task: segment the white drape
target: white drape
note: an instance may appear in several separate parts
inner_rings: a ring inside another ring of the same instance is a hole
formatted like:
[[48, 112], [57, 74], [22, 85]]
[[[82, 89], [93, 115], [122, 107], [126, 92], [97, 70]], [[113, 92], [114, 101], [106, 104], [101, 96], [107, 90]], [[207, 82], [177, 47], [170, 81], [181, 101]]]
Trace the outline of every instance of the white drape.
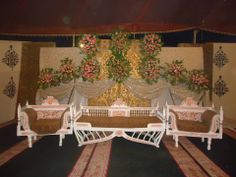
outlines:
[[[174, 104], [178, 104], [187, 97], [192, 97], [198, 101], [202, 94], [197, 94], [189, 90], [183, 85], [173, 86], [164, 80], [160, 79], [158, 83], [151, 85], [140, 79], [129, 78], [124, 82], [124, 86], [137, 97], [146, 99], [150, 99], [152, 106], [156, 106], [157, 102], [161, 108], [165, 103]], [[71, 82], [67, 84], [63, 84], [57, 87], [51, 88], [44, 90], [38, 90], [36, 100], [39, 105], [48, 95], [53, 96], [58, 99], [60, 103], [70, 103], [72, 102], [78, 106], [82, 104], [87, 106], [88, 98], [92, 98], [97, 97], [104, 93], [107, 90], [114, 86], [115, 82], [111, 80], [103, 80], [95, 81], [94, 83], [84, 82], [80, 80], [76, 80], [75, 82]]]

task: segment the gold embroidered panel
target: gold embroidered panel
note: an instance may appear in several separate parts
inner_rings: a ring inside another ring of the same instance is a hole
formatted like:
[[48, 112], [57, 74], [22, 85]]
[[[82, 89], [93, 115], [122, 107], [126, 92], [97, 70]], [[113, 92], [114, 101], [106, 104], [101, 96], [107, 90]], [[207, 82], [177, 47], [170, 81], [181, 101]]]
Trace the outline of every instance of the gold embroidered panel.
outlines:
[[116, 84], [110, 89], [109, 89], [104, 93], [100, 96], [95, 98], [90, 98], [88, 101], [88, 105], [93, 106], [109, 106], [118, 98], [122, 98], [125, 103], [126, 101], [127, 105], [132, 106], [142, 107], [149, 106], [151, 105], [151, 101], [147, 99], [143, 99], [135, 97], [131, 92], [127, 90], [123, 84]]

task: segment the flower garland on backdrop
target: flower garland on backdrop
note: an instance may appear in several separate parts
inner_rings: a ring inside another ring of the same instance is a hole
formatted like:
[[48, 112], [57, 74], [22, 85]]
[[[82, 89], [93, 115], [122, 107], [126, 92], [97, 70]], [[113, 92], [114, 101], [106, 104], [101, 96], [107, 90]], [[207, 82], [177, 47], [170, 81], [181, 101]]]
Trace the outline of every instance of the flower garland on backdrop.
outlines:
[[142, 58], [140, 63], [139, 64], [138, 69], [139, 73], [144, 80], [149, 84], [157, 83], [159, 79], [161, 76], [161, 70], [162, 68], [159, 63], [161, 63], [160, 62], [159, 58], [154, 57], [150, 56], [148, 57], [146, 57]]
[[80, 76], [82, 77], [83, 81], [94, 82], [96, 80], [98, 80], [100, 72], [100, 65], [96, 58], [92, 57], [94, 58], [85, 58], [81, 61], [81, 65], [78, 68], [79, 73], [80, 71]]
[[[137, 68], [138, 72], [143, 80], [144, 80], [149, 84], [157, 83], [159, 79], [164, 79], [172, 85], [182, 84], [192, 91], [199, 93], [209, 89], [209, 81], [202, 70], [197, 70], [187, 71], [183, 64], [183, 60], [173, 60], [172, 63], [165, 63], [164, 65], [160, 65], [160, 60], [157, 55], [161, 52], [161, 48], [163, 44], [160, 36], [154, 33], [149, 34], [146, 34], [140, 43], [140, 48], [142, 56]], [[65, 83], [80, 78], [84, 81], [93, 82], [99, 79], [101, 65], [96, 58], [96, 53], [98, 50], [98, 40], [96, 35], [88, 34], [82, 34], [79, 39], [79, 46], [82, 52], [85, 56], [78, 67], [75, 66], [72, 59], [66, 58], [62, 60], [58, 70], [55, 71], [51, 68], [42, 69], [40, 73], [38, 82], [39, 88], [44, 89], [51, 87], [59, 86], [61, 83]], [[129, 34], [126, 32], [120, 30], [114, 32], [111, 36], [111, 43], [110, 48], [112, 55], [107, 61], [106, 65], [108, 72], [108, 77], [118, 83], [123, 83], [129, 76], [130, 78], [132, 68], [130, 62], [126, 57], [127, 51], [129, 50], [131, 42], [128, 38]]]
[[82, 34], [79, 41], [79, 47], [80, 47], [82, 52], [85, 56], [85, 58], [81, 61], [81, 65], [78, 68], [79, 73], [83, 80], [84, 81], [93, 82], [96, 80], [98, 80], [100, 73], [100, 64], [96, 58], [96, 53], [98, 50], [97, 48], [98, 44], [98, 40], [96, 36], [97, 35], [87, 34]]
[[112, 55], [108, 60], [106, 64], [108, 72], [108, 77], [113, 80], [117, 82], [117, 83], [121, 83], [125, 81], [130, 75], [131, 70], [132, 70], [130, 62], [126, 57], [127, 52], [129, 49], [131, 43], [128, 39], [129, 34], [125, 32], [121, 31], [115, 31], [111, 36], [111, 44], [110, 49], [112, 53]]
[[161, 37], [156, 34], [152, 33], [148, 34], [146, 34], [141, 42], [140, 49], [141, 47], [141, 54], [143, 55], [137, 69], [141, 77], [149, 84], [157, 83], [161, 75], [162, 69], [162, 68], [160, 65], [160, 60], [157, 56], [161, 50], [162, 45], [161, 38]]
[[94, 56], [95, 55], [96, 55], [97, 50], [98, 40], [96, 36], [97, 35], [89, 34], [82, 34], [79, 38], [79, 46], [83, 54], [88, 58], [90, 58]]

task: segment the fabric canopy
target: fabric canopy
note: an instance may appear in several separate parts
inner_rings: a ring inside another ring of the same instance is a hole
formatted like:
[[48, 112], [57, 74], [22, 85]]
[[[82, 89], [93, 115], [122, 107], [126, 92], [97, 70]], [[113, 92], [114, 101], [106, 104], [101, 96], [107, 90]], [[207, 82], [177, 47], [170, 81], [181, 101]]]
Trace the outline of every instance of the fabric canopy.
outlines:
[[236, 0], [149, 0], [65, 0], [50, 0], [46, 1], [30, 0], [8, 0], [6, 1], [1, 1], [0, 10], [0, 34], [29, 35], [69, 35], [85, 33], [95, 33], [102, 34], [109, 33], [118, 28], [122, 28], [128, 31], [136, 33], [145, 32], [157, 32], [161, 33], [182, 31], [190, 29], [199, 29], [216, 32], [236, 35], [236, 15], [235, 10], [236, 4]]

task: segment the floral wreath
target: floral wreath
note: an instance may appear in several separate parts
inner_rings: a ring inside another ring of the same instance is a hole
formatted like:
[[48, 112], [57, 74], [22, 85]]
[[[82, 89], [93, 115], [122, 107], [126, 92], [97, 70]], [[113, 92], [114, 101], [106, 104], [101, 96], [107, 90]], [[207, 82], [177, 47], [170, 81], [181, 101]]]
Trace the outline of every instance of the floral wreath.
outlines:
[[161, 37], [158, 35], [154, 33], [148, 33], [150, 34], [146, 34], [143, 39], [141, 43], [141, 51], [144, 55], [149, 56], [155, 56], [160, 53], [161, 49], [161, 48], [163, 44], [161, 40]]
[[81, 61], [81, 65], [78, 68], [78, 73], [79, 71], [81, 78], [82, 76], [83, 81], [94, 82], [94, 80], [97, 80], [99, 76], [100, 72], [100, 65], [98, 61], [94, 58], [86, 58]]
[[174, 85], [185, 82], [186, 78], [187, 71], [185, 67], [183, 65], [183, 60], [174, 60], [171, 64], [169, 63], [165, 63], [165, 65], [167, 66], [163, 67], [164, 72], [163, 70], [163, 78], [164, 78], [173, 85]]
[[55, 72], [53, 68], [45, 68], [41, 70], [39, 76], [37, 84], [38, 84], [38, 88], [42, 89], [46, 89], [52, 87], [58, 86], [60, 85], [60, 81], [56, 71]]
[[76, 68], [72, 62], [72, 59], [69, 59], [68, 57], [60, 61], [61, 63], [61, 64], [57, 72], [61, 82], [66, 82], [71, 81], [76, 78], [79, 77], [77, 73], [76, 72]]
[[188, 87], [189, 89], [198, 93], [199, 93], [205, 90], [209, 90], [209, 81], [206, 74], [201, 70], [195, 70], [197, 69], [190, 71], [189, 74]]
[[79, 46], [82, 52], [83, 53], [89, 58], [95, 55], [97, 51], [97, 43], [98, 41], [96, 35], [90, 34], [85, 34], [81, 35], [81, 36], [79, 40]]
[[161, 75], [161, 70], [162, 68], [159, 63], [160, 63], [159, 58], [157, 58], [149, 56], [149, 57], [141, 59], [141, 62], [139, 64], [138, 71], [141, 77], [149, 84], [157, 83]]
[[111, 79], [112, 79], [118, 83], [122, 83], [130, 76], [131, 68], [132, 70], [130, 62], [126, 58], [120, 59], [118, 59], [113, 56], [106, 62], [107, 67], [109, 76], [107, 76]]

